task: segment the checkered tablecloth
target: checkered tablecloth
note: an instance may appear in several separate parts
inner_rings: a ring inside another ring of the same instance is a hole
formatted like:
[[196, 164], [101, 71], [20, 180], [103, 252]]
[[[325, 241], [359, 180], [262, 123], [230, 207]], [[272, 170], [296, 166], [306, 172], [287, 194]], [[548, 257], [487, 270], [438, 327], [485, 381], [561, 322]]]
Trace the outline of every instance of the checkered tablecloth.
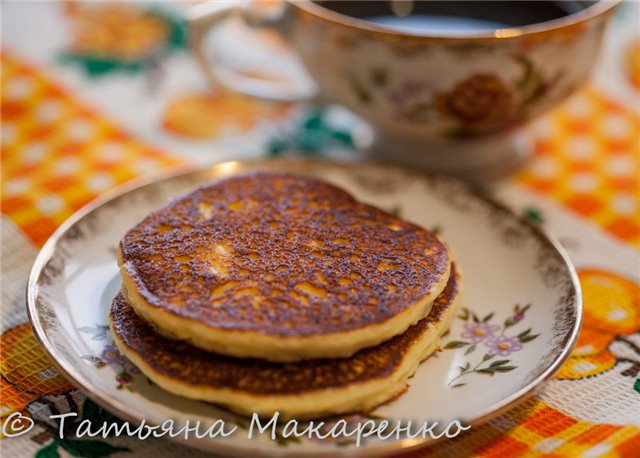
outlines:
[[[79, 411], [88, 418], [105, 419], [110, 415], [88, 400], [54, 370], [33, 336], [24, 312], [24, 290], [30, 265], [47, 237], [73, 212], [103, 192], [138, 175], [179, 162], [201, 162], [252, 157], [258, 154], [280, 154], [285, 147], [303, 147], [315, 154], [359, 154], [351, 149], [351, 132], [336, 121], [342, 115], [298, 105], [270, 103], [208, 89], [185, 48], [181, 8], [174, 5], [137, 4], [17, 3], [2, 4], [2, 301], [0, 375], [2, 420], [15, 411], [39, 420], [45, 412]], [[459, 438], [411, 454], [415, 456], [611, 456], [640, 457], [640, 135], [640, 36], [635, 29], [640, 15], [640, 4], [624, 4], [614, 20], [594, 80], [565, 103], [530, 126], [535, 150], [529, 164], [519, 174], [496, 187], [495, 194], [545, 227], [562, 241], [578, 269], [585, 300], [584, 326], [577, 347], [563, 368], [538, 396]], [[56, 438], [52, 426], [38, 420], [37, 427], [24, 436], [0, 439], [3, 456], [191, 456], [195, 453], [162, 440], [140, 442], [123, 438], [94, 441]], [[264, 35], [277, 60], [285, 48], [276, 36]]]

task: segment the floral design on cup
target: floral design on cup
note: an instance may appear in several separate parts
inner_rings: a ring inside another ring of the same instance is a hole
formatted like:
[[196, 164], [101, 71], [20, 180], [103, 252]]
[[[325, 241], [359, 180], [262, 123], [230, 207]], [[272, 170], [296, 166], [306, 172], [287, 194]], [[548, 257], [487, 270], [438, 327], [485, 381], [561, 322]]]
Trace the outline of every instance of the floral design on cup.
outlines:
[[512, 117], [515, 110], [514, 94], [504, 81], [495, 75], [482, 73], [473, 75], [460, 82], [447, 92], [437, 94], [434, 99], [434, 106], [440, 115], [454, 120], [466, 131], [476, 133], [492, 130], [503, 124]]
[[[529, 113], [546, 94], [558, 85], [561, 80], [562, 74], [545, 77], [534, 65], [530, 59], [524, 56], [514, 55], [513, 60], [521, 69], [521, 76], [511, 81], [492, 73], [484, 72], [475, 73], [446, 89], [436, 90], [430, 85], [420, 80], [408, 80], [392, 88], [389, 92], [387, 98], [394, 107], [397, 118], [416, 124], [430, 124], [443, 126], [442, 134], [451, 137], [461, 137], [484, 134], [498, 131], [503, 128], [516, 125], [521, 121], [529, 118]], [[374, 89], [369, 90], [365, 85], [352, 81], [352, 89], [357, 86], [359, 93], [366, 93], [370, 101]]]
[[454, 388], [466, 385], [466, 383], [453, 383], [462, 377], [473, 373], [484, 374], [493, 376], [496, 372], [508, 372], [517, 368], [510, 359], [493, 359], [497, 357], [506, 357], [521, 350], [524, 344], [537, 338], [540, 334], [532, 334], [532, 329], [528, 328], [516, 335], [506, 335], [507, 330], [523, 321], [531, 304], [523, 306], [516, 304], [511, 315], [505, 319], [502, 325], [490, 323], [495, 314], [493, 312], [481, 319], [473, 312], [466, 308], [462, 308], [462, 313], [458, 318], [465, 320], [464, 330], [460, 336], [463, 340], [453, 340], [445, 345], [443, 349], [453, 349], [466, 348], [464, 356], [471, 354], [480, 346], [486, 347], [486, 351], [482, 358], [474, 365], [469, 361], [459, 367], [459, 374], [449, 381], [448, 385]]
[[465, 137], [494, 133], [504, 129], [509, 129], [530, 118], [548, 93], [563, 83], [563, 76], [561, 71], [545, 76], [527, 56], [514, 54], [510, 58], [515, 67], [519, 69], [516, 75], [509, 77], [485, 71], [473, 73], [445, 88], [438, 88], [436, 84], [415, 76], [390, 84], [392, 69], [378, 66], [369, 70], [366, 77], [350, 74], [346, 79], [349, 83], [349, 88], [362, 108], [370, 106], [377, 100], [382, 106], [389, 104], [396, 120], [409, 123], [415, 126], [433, 126], [443, 136], [452, 138]]

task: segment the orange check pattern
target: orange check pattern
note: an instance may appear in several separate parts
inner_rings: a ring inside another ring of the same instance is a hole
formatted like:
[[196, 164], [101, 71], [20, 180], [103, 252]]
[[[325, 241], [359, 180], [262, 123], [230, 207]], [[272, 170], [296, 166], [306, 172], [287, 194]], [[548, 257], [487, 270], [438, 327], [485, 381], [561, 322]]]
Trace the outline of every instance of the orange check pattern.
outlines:
[[[175, 159], [151, 147], [141, 144], [112, 122], [82, 105], [66, 91], [53, 84], [34, 69], [5, 53], [2, 57], [2, 214], [12, 219], [38, 247], [74, 211], [103, 191], [146, 171], [171, 164]], [[519, 175], [518, 180], [530, 188], [548, 195], [595, 222], [619, 238], [640, 248], [640, 225], [638, 176], [638, 118], [590, 88], [571, 103], [558, 109], [536, 126], [536, 153], [529, 168]], [[640, 429], [633, 426], [598, 424], [578, 420], [550, 406], [538, 398], [534, 398], [489, 422], [466, 432], [458, 439], [406, 455], [414, 457], [440, 456], [523, 457], [574, 457], [578, 455], [612, 457], [637, 457], [640, 452]], [[13, 402], [7, 411], [2, 405], [2, 416], [20, 409], [35, 396], [33, 392], [11, 382], [11, 361], [3, 358], [3, 404], [7, 393]], [[33, 352], [39, 371], [50, 364], [42, 352]], [[631, 297], [631, 310], [640, 317], [640, 301]], [[19, 360], [22, 368], [32, 362]], [[589, 116], [581, 116], [584, 108]], [[27, 373], [21, 380], [30, 380]]]
[[591, 88], [587, 88], [533, 126], [535, 138], [535, 151], [531, 163], [518, 175], [518, 180], [528, 188], [547, 195], [594, 222], [618, 238], [640, 248], [640, 116], [620, 104], [608, 99]]
[[576, 420], [534, 398], [522, 404], [495, 420], [462, 434], [459, 440], [445, 442], [440, 445], [401, 456], [405, 458], [413, 458], [465, 456], [500, 458], [515, 457], [541, 457], [573, 458], [581, 455], [603, 457], [636, 457], [640, 446], [640, 433], [637, 427], [596, 424]]
[[151, 147], [141, 145], [122, 129], [92, 110], [80, 104], [63, 89], [53, 84], [32, 68], [3, 52], [2, 57], [2, 213], [12, 219], [30, 238], [37, 246], [43, 244], [52, 232], [77, 209], [108, 189], [141, 174], [177, 162], [173, 158]]

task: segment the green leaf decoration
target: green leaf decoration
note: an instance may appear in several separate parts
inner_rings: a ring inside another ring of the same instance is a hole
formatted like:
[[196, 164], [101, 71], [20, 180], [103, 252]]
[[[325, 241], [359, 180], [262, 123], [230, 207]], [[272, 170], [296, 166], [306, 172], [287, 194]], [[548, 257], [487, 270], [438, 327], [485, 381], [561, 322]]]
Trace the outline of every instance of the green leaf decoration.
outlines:
[[541, 334], [537, 334], [533, 335], [528, 335], [523, 337], [519, 337], [520, 342], [522, 343], [526, 343], [531, 341], [538, 337]]
[[57, 450], [58, 444], [57, 440], [55, 439], [49, 444], [43, 448], [39, 449], [35, 455], [35, 458], [59, 458], [59, 454]]
[[483, 362], [491, 359], [496, 355], [490, 353], [486, 353], [483, 358]]
[[517, 323], [511, 318], [513, 317], [508, 317], [504, 322], [504, 327], [505, 329], [512, 326]]
[[464, 354], [465, 356], [469, 354], [475, 350], [476, 348], [476, 344], [474, 343], [466, 350]]
[[474, 323], [480, 323], [480, 321], [476, 314], [473, 312], [471, 312], [471, 315]]
[[495, 361], [489, 365], [490, 368], [495, 367], [501, 366], [510, 362], [510, 360], [497, 360], [499, 361]]
[[148, 11], [155, 16], [163, 20], [168, 26], [170, 30], [167, 44], [171, 47], [177, 49], [182, 49], [187, 47], [188, 43], [187, 26], [184, 20], [176, 15], [159, 7], [152, 7]]
[[517, 55], [513, 57], [523, 68], [523, 74], [521, 78], [515, 81], [515, 85], [521, 95], [522, 99], [521, 104], [523, 108], [535, 101], [548, 90], [549, 85], [552, 81], [556, 81], [559, 77], [558, 75], [546, 82], [539, 70], [536, 69], [532, 62], [528, 57], [521, 55]]
[[463, 307], [459, 316], [457, 317], [462, 320], [467, 321], [469, 317], [469, 311], [468, 309]]
[[535, 73], [534, 83], [530, 92], [528, 96], [522, 100], [521, 105], [523, 108], [535, 102], [543, 95], [547, 92], [548, 86], [544, 81], [542, 77], [539, 73]]
[[351, 133], [328, 124], [325, 120], [325, 110], [318, 108], [312, 108], [304, 119], [301, 124], [297, 125], [291, 135], [274, 137], [267, 146], [268, 154], [272, 156], [278, 156], [288, 151], [293, 151], [312, 156], [321, 155], [326, 149], [334, 147], [343, 148], [350, 150], [354, 147], [353, 139]]
[[540, 225], [544, 224], [545, 221], [543, 216], [539, 209], [528, 207], [523, 210], [523, 211], [525, 218], [534, 223]]
[[517, 337], [521, 339], [522, 338], [526, 336], [531, 332], [531, 328], [528, 328], [528, 329], [520, 333]]
[[640, 378], [637, 378], [634, 384], [634, 390], [640, 394]]
[[74, 456], [86, 458], [98, 458], [110, 456], [113, 453], [131, 450], [129, 448], [123, 447], [113, 446], [105, 442], [94, 440], [74, 440], [64, 439], [59, 441], [60, 446], [70, 454]]
[[398, 204], [397, 204], [393, 206], [388, 210], [387, 211], [388, 213], [394, 216], [400, 216], [402, 212], [402, 206]]
[[461, 387], [466, 385], [466, 383], [457, 383], [459, 384], [452, 385], [451, 388], [456, 388]]
[[112, 58], [100, 57], [88, 54], [76, 54], [64, 53], [59, 56], [59, 61], [64, 64], [77, 64], [81, 65], [87, 74], [91, 77], [98, 77], [109, 73], [116, 70], [121, 70], [128, 73], [136, 73], [143, 70], [144, 66], [142, 61], [131, 61], [119, 60]]
[[524, 56], [514, 56], [515, 60], [522, 65], [523, 69], [523, 73], [522, 77], [515, 82], [515, 86], [520, 90], [521, 90], [528, 86], [532, 79], [533, 78], [534, 68], [532, 61], [528, 58]]
[[494, 314], [494, 312], [491, 312], [491, 313], [485, 316], [482, 320], [483, 323], [485, 323], [489, 321], [493, 318]]
[[495, 371], [502, 372], [507, 372], [513, 370], [517, 368], [517, 366], [502, 366], [494, 368]]
[[459, 341], [451, 341], [445, 345], [444, 349], [454, 349], [463, 347], [470, 344], [469, 342]]
[[488, 368], [483, 368], [479, 369], [476, 369], [476, 372], [486, 374], [493, 376], [495, 371], [494, 369]]

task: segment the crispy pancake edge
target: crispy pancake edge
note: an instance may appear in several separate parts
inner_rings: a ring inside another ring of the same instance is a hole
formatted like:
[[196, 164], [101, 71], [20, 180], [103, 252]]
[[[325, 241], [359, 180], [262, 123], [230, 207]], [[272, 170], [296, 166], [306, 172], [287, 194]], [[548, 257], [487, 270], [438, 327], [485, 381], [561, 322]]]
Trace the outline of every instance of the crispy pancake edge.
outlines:
[[327, 415], [370, 410], [403, 392], [406, 388], [406, 380], [414, 374], [420, 363], [440, 347], [440, 338], [448, 329], [461, 303], [461, 276], [458, 269], [456, 276], [457, 289], [447, 308], [430, 325], [402, 356], [394, 371], [386, 378], [375, 378], [369, 381], [351, 384], [345, 387], [316, 390], [310, 392], [272, 395], [258, 394], [225, 388], [215, 388], [189, 384], [157, 372], [138, 352], [128, 346], [118, 333], [110, 313], [110, 325], [116, 344], [121, 352], [127, 357], [147, 376], [165, 390], [188, 398], [222, 404], [231, 410], [241, 414], [250, 414], [256, 412], [262, 415], [271, 415], [277, 411], [285, 418], [315, 418]]

